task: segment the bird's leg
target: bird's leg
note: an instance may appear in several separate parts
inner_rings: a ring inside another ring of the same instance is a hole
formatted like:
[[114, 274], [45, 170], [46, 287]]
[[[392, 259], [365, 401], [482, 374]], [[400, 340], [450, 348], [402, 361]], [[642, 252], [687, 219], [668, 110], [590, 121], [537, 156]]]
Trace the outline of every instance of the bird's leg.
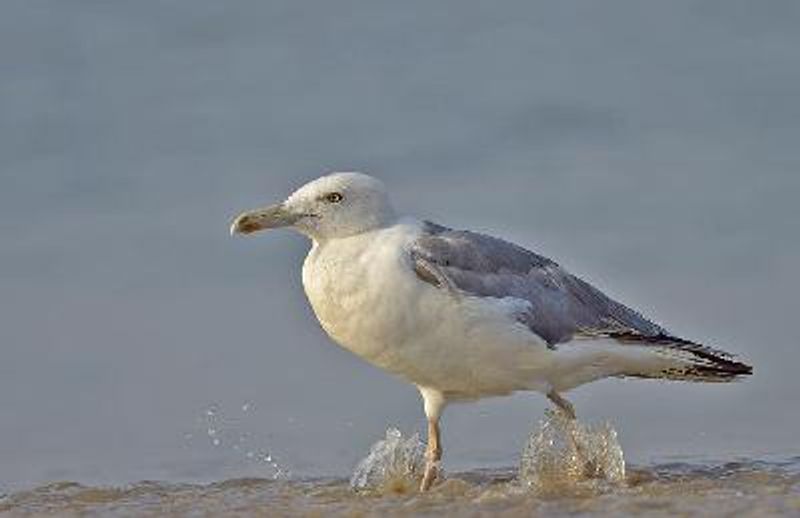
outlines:
[[576, 418], [575, 410], [572, 404], [555, 391], [550, 391], [547, 395], [548, 399], [560, 409], [569, 419], [574, 421]]
[[558, 409], [566, 415], [570, 421], [570, 437], [578, 459], [587, 473], [591, 473], [595, 468], [594, 463], [589, 458], [582, 444], [578, 440], [576, 436], [577, 431], [576, 424], [576, 413], [572, 404], [555, 391], [552, 391], [547, 394], [548, 399], [558, 407]]
[[427, 491], [431, 486], [438, 476], [439, 468], [442, 452], [438, 419], [428, 419], [428, 435], [427, 446], [425, 456], [425, 468], [420, 487], [420, 491]]
[[425, 456], [425, 467], [420, 487], [421, 492], [428, 490], [439, 475], [442, 452], [439, 425], [439, 421], [446, 404], [446, 400], [444, 395], [441, 391], [428, 387], [418, 386], [421, 395], [424, 403], [424, 409], [428, 425], [428, 433], [427, 446]]

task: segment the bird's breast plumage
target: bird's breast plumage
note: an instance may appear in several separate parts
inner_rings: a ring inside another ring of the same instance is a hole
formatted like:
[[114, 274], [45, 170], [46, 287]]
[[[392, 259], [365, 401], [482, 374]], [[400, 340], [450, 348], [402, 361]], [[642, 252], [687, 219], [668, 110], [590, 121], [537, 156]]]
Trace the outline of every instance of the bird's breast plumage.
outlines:
[[408, 320], [405, 314], [409, 311], [409, 301], [414, 299], [412, 280], [402, 254], [403, 246], [401, 233], [384, 230], [314, 244], [305, 261], [303, 268], [303, 284], [310, 303], [322, 327], [334, 341], [356, 354], [382, 366], [387, 360], [383, 358], [401, 342], [407, 331], [404, 327]]

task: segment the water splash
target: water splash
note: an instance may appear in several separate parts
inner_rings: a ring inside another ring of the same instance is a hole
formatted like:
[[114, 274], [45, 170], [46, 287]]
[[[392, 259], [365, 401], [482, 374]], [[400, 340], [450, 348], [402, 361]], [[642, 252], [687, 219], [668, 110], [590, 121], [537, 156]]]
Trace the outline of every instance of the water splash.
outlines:
[[350, 486], [354, 489], [360, 490], [367, 489], [388, 489], [394, 492], [406, 492], [417, 489], [418, 479], [424, 467], [424, 446], [417, 433], [405, 439], [401, 432], [394, 428], [388, 428], [385, 439], [376, 442], [371, 448], [368, 455], [357, 465], [350, 481]]
[[263, 447], [264, 439], [249, 431], [256, 426], [251, 420], [255, 413], [253, 402], [245, 401], [235, 410], [224, 412], [220, 405], [209, 405], [196, 420], [199, 431], [184, 433], [184, 440], [188, 443], [196, 443], [197, 439], [204, 438], [201, 442], [239, 458], [246, 462], [268, 467], [271, 472], [271, 478], [285, 480], [291, 478], [291, 470], [283, 464], [271, 450]]
[[529, 438], [522, 454], [519, 471], [520, 482], [537, 491], [546, 492], [562, 490], [566, 486], [575, 486], [585, 480], [597, 480], [616, 485], [624, 483], [626, 474], [624, 456], [613, 427], [607, 422], [596, 425], [588, 425], [569, 418], [562, 413], [547, 409], [545, 418]]

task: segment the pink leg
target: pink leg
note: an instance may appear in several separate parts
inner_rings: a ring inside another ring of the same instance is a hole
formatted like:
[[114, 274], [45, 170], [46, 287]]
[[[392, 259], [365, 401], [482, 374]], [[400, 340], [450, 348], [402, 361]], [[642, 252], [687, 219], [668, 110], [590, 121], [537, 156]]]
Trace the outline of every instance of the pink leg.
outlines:
[[434, 420], [428, 420], [428, 439], [425, 457], [426, 462], [425, 469], [420, 488], [421, 491], [427, 491], [432, 485], [438, 476], [439, 468], [442, 452], [440, 441], [440, 435], [438, 421]]

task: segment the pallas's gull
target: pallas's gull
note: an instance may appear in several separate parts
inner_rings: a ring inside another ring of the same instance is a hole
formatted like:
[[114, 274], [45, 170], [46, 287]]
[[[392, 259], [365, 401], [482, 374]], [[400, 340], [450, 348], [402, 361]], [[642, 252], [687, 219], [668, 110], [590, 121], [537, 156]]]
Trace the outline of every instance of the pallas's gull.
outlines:
[[349, 172], [326, 175], [299, 188], [281, 203], [241, 214], [232, 223], [231, 233], [247, 234], [269, 228], [290, 227], [310, 238], [313, 244], [303, 264], [302, 277], [305, 292], [320, 323], [332, 340], [365, 360], [418, 386], [428, 423], [426, 463], [420, 487], [427, 490], [437, 477], [442, 452], [438, 421], [446, 404], [526, 390], [543, 393], [562, 411], [574, 418], [574, 408], [561, 394], [580, 385], [606, 377], [629, 377], [711, 382], [726, 382], [751, 373], [753, 369], [725, 352], [678, 337], [571, 274], [550, 259], [503, 240], [483, 234], [452, 229], [426, 221], [398, 217], [381, 182], [368, 175]]

